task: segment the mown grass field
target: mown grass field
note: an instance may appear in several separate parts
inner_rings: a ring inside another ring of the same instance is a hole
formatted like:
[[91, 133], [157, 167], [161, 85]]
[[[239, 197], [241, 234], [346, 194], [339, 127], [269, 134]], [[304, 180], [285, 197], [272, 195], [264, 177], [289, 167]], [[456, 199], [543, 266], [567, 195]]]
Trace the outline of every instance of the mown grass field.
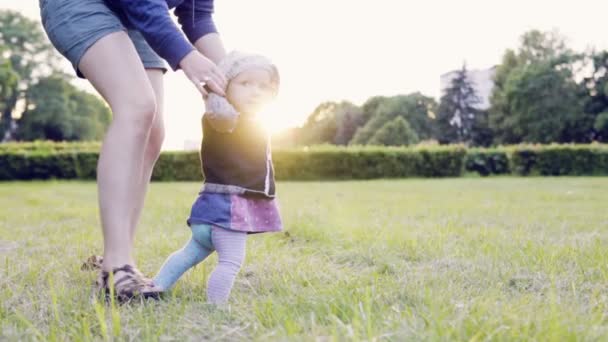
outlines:
[[[229, 307], [215, 308], [205, 303], [206, 280], [216, 261], [215, 255], [184, 276], [166, 300], [115, 307], [91, 303], [90, 294], [94, 273], [80, 270], [81, 263], [89, 254], [102, 252], [94, 182], [63, 182], [0, 183], [0, 340], [148, 340], [173, 341], [196, 340], [285, 340], [302, 341], [383, 340], [475, 340], [608, 340], [608, 178], [504, 178], [417, 179], [350, 182], [281, 182], [278, 186], [286, 232], [250, 236], [246, 262], [236, 282]], [[141, 270], [152, 276], [165, 258], [190, 237], [185, 221], [199, 183], [153, 183], [137, 237], [136, 254]]]

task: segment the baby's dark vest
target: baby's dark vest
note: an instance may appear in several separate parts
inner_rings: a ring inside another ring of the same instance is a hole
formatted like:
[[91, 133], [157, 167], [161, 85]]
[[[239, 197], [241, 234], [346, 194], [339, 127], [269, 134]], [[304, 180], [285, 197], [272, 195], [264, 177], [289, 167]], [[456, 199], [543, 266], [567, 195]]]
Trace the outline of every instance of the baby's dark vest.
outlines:
[[228, 134], [214, 130], [204, 115], [202, 123], [203, 131], [203, 136], [201, 148], [201, 155], [202, 169], [206, 184], [233, 186], [242, 189], [245, 195], [255, 195], [267, 197], [274, 197], [275, 191], [274, 172], [270, 152], [270, 140], [268, 134], [256, 121], [240, 117], [234, 130]]

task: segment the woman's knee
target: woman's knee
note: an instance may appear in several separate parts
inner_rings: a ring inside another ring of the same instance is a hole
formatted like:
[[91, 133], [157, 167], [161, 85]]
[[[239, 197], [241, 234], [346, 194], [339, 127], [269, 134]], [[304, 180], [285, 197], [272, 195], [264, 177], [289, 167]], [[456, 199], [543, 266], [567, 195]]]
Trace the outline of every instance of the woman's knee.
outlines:
[[113, 113], [113, 123], [124, 129], [129, 129], [131, 134], [142, 132], [147, 136], [154, 122], [157, 110], [157, 103], [154, 88], [141, 65], [141, 61], [128, 35], [121, 31], [106, 35], [90, 47], [80, 60], [79, 68], [91, 83], [110, 105]]
[[161, 113], [156, 113], [155, 121], [151, 129], [149, 138], [148, 143], [148, 149], [156, 158], [159, 155], [165, 138], [165, 130], [162, 121], [159, 117]]
[[114, 117], [114, 121], [122, 125], [126, 125], [135, 130], [145, 132], [146, 136], [151, 130], [153, 126], [157, 112], [157, 106], [155, 97], [152, 92], [142, 92], [136, 96], [125, 96], [126, 98], [120, 103], [114, 105], [112, 109]]

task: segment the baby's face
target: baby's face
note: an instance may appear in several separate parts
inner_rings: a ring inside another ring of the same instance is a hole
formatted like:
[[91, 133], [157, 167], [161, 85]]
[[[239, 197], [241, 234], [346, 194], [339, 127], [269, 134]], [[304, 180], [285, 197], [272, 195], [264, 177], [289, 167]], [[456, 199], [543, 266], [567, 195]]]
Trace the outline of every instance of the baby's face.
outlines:
[[229, 102], [242, 114], [257, 114], [263, 106], [273, 99], [275, 95], [275, 90], [273, 86], [270, 72], [263, 69], [250, 69], [240, 73], [229, 82], [226, 95]]

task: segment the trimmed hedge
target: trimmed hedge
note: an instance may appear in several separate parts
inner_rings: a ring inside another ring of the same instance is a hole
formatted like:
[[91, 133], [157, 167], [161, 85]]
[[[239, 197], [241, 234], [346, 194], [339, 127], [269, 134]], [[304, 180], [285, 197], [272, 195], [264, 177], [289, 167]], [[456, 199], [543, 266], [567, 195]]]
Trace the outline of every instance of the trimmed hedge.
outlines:
[[526, 145], [508, 146], [489, 149], [468, 149], [465, 163], [465, 169], [470, 172], [476, 172], [483, 176], [506, 174], [511, 173], [523, 176], [531, 175], [542, 176], [556, 176], [569, 175], [573, 176], [584, 175], [608, 175], [608, 145], [596, 144], [583, 145], [569, 144], [555, 145]]
[[163, 152], [160, 156], [153, 171], [152, 180], [157, 181], [198, 181], [203, 180], [201, 168], [201, 164], [198, 152]]
[[47, 179], [53, 178], [62, 179], [68, 179], [79, 178], [78, 170], [79, 159], [75, 153], [65, 153], [61, 152], [55, 153], [36, 152], [10, 152], [0, 154], [0, 180], [14, 180]]
[[549, 176], [572, 175], [608, 175], [608, 145], [593, 144], [589, 145], [531, 145], [517, 146], [508, 148], [510, 157], [510, 162], [513, 168], [514, 173], [520, 175], [536, 175]]
[[[414, 147], [351, 147], [319, 146], [308, 148], [274, 151], [273, 156], [277, 180], [317, 180], [428, 177], [457, 177], [462, 175], [463, 171], [476, 172], [483, 176], [508, 174], [553, 176], [566, 175], [608, 175], [608, 145], [593, 144], [589, 145], [526, 145], [499, 147], [490, 149], [466, 149], [460, 146]], [[74, 144], [64, 143], [55, 145], [46, 142], [39, 144], [0, 144], [0, 180], [61, 179], [95, 179], [99, 145], [95, 143]], [[157, 181], [199, 181], [203, 179], [200, 168], [199, 152], [162, 152], [151, 178]]]
[[465, 169], [470, 172], [476, 172], [482, 176], [507, 174], [511, 172], [508, 153], [506, 151], [497, 149], [468, 149], [465, 159]]
[[418, 148], [413, 149], [403, 148], [353, 147], [317, 147], [312, 149], [294, 150], [281, 150], [273, 152], [273, 160], [277, 180], [346, 179], [402, 178], [407, 177], [456, 177], [461, 175], [463, 167], [463, 160], [466, 150], [461, 147], [445, 147], [428, 149]]
[[[307, 149], [274, 151], [273, 160], [277, 179], [282, 180], [362, 179], [408, 177], [456, 177], [461, 175], [466, 151], [461, 147], [441, 147], [428, 149], [348, 147], [322, 147]], [[51, 179], [94, 179], [96, 175], [96, 166], [99, 152], [83, 151], [64, 151], [46, 152], [20, 150], [14, 152], [0, 152], [0, 180]], [[201, 164], [198, 152], [163, 152], [160, 157], [153, 172], [152, 179], [159, 181], [202, 181]]]
[[33, 141], [31, 142], [14, 142], [0, 143], [0, 153], [15, 152], [45, 152], [52, 153], [50, 152], [81, 151], [99, 151], [101, 147], [101, 143], [96, 141], [59, 142], [49, 141]]

